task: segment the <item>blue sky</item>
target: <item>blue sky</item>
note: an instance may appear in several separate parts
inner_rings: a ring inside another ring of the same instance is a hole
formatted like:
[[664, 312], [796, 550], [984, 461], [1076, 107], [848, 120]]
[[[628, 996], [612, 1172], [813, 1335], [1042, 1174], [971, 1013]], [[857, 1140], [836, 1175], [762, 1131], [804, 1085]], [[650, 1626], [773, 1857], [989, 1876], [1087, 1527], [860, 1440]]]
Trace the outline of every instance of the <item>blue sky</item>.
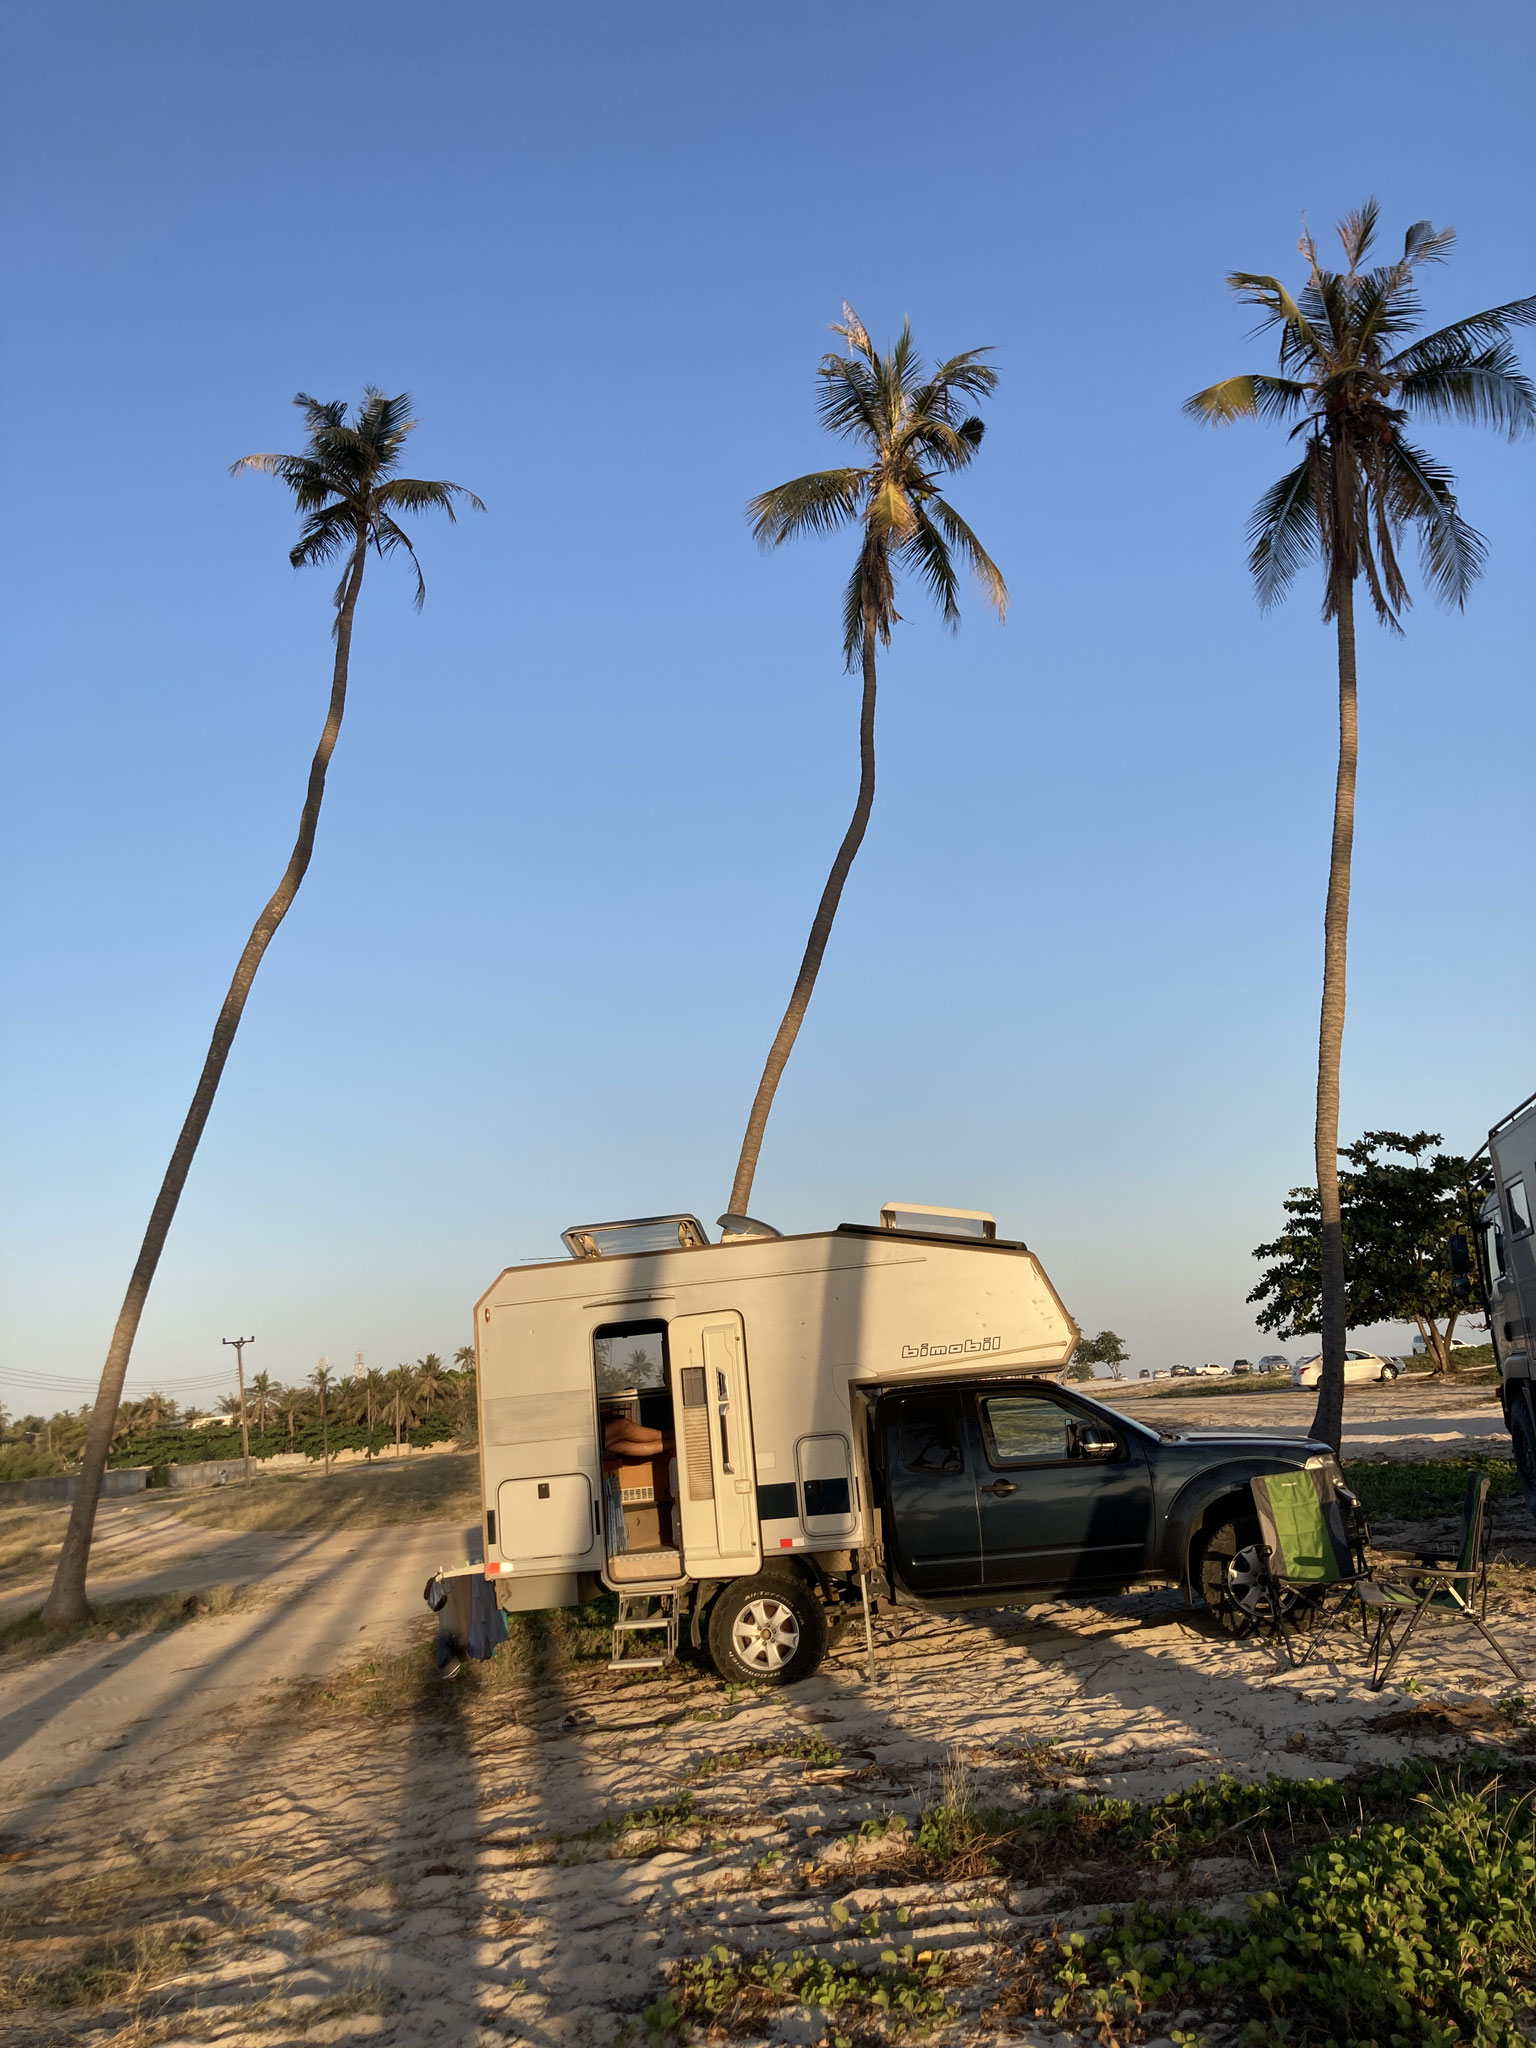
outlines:
[[[1243, 525], [1287, 451], [1271, 429], [1201, 433], [1178, 415], [1189, 391], [1267, 357], [1221, 285], [1229, 267], [1297, 272], [1296, 239], [1375, 191], [1392, 241], [1417, 217], [1456, 223], [1461, 247], [1428, 288], [1436, 320], [1536, 288], [1527, 6], [1403, 7], [1373, 26], [1303, 3], [1285, 21], [1223, 6], [894, 5], [870, 19], [820, 8], [346, 4], [58, 5], [5, 11], [7, 603], [4, 1345], [11, 1369], [91, 1383], [234, 956], [286, 859], [328, 678], [329, 578], [287, 568], [294, 517], [275, 484], [226, 475], [235, 456], [297, 441], [291, 394], [409, 389], [421, 418], [412, 467], [475, 488], [489, 514], [419, 535], [430, 595], [419, 619], [395, 565], [368, 572], [350, 698], [311, 874], [261, 973], [143, 1323], [131, 1386], [221, 1377], [220, 1337], [256, 1330], [254, 1361], [285, 1380], [360, 1350], [381, 1366], [467, 1341], [472, 1299], [504, 1263], [557, 1249], [562, 1225], [627, 1213], [724, 1208], [746, 1109], [854, 792], [856, 696], [836, 644], [846, 540], [757, 554], [741, 506], [761, 487], [837, 457], [814, 423], [812, 371], [845, 295], [882, 339], [907, 315], [930, 352], [991, 343], [1002, 378], [981, 457], [953, 491], [1013, 590], [1004, 627], [973, 597], [952, 641], [914, 590], [882, 673], [876, 813], [768, 1133], [753, 1209], [787, 1230], [872, 1218], [885, 1197], [989, 1208], [1036, 1247], [1081, 1322], [1120, 1330], [1138, 1364], [1254, 1353], [1251, 1253], [1310, 1166], [1310, 1122], [1336, 687], [1314, 579], [1265, 619], [1245, 580]], [[1533, 1085], [1530, 903], [1532, 449], [1435, 427], [1492, 560], [1464, 617], [1417, 604], [1402, 642], [1362, 632], [1362, 747], [1343, 1127], [1429, 1126], [1463, 1150]]]

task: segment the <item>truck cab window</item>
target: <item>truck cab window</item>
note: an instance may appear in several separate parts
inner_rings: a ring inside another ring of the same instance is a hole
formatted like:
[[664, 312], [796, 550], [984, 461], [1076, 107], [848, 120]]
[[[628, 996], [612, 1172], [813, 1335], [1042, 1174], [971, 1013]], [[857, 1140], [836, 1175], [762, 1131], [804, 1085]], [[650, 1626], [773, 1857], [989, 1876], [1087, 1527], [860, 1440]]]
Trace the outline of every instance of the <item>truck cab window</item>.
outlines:
[[902, 1399], [899, 1412], [899, 1445], [901, 1462], [908, 1471], [920, 1474], [959, 1473], [965, 1464], [957, 1404], [951, 1396], [919, 1396]]
[[1065, 1461], [1071, 1454], [1071, 1418], [1066, 1410], [1048, 1396], [1033, 1394], [1010, 1394], [982, 1398], [980, 1405], [986, 1442], [991, 1462], [1001, 1465]]
[[1515, 1179], [1508, 1182], [1505, 1190], [1509, 1207], [1512, 1234], [1521, 1235], [1530, 1232], [1532, 1228], [1532, 1217], [1528, 1196], [1522, 1179]]

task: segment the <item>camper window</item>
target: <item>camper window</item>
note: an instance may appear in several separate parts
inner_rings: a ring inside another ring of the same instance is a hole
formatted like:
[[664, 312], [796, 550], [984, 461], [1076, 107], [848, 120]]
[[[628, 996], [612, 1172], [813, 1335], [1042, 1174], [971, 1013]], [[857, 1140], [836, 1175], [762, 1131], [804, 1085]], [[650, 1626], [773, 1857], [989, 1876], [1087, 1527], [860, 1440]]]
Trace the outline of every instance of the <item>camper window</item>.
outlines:
[[1526, 1190], [1522, 1179], [1515, 1179], [1507, 1183], [1506, 1192], [1509, 1206], [1512, 1235], [1522, 1235], [1532, 1230], [1532, 1217]]

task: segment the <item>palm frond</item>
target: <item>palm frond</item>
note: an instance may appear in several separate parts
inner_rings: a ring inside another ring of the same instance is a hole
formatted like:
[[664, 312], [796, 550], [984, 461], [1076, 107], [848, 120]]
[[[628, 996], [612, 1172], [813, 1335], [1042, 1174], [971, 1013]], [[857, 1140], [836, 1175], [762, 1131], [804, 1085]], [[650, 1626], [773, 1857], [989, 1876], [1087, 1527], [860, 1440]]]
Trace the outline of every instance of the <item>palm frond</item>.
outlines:
[[1349, 266], [1350, 273], [1354, 275], [1373, 243], [1380, 215], [1379, 203], [1371, 196], [1359, 207], [1352, 210], [1338, 226], [1337, 232]]
[[941, 533], [925, 514], [920, 512], [914, 525], [900, 545], [899, 558], [903, 565], [918, 570], [938, 606], [944, 622], [952, 632], [958, 630], [961, 616], [958, 601], [958, 581], [952, 557]]
[[1281, 343], [1282, 366], [1292, 358], [1287, 354], [1288, 342], [1302, 352], [1316, 352], [1319, 345], [1313, 326], [1284, 285], [1275, 277], [1264, 274], [1231, 272], [1225, 282], [1240, 302], [1261, 308], [1265, 316], [1252, 331], [1256, 336], [1278, 325], [1287, 332]]
[[968, 398], [990, 396], [995, 390], [1000, 376], [995, 367], [980, 360], [993, 352], [989, 346], [968, 351], [935, 365], [927, 381], [912, 394], [912, 412], [952, 418], [955, 410], [954, 394], [962, 394]]
[[823, 358], [816, 372], [823, 385], [816, 404], [821, 426], [836, 435], [853, 434], [862, 436], [871, 446], [878, 446], [883, 433], [881, 398], [876, 378], [866, 363], [829, 354]]
[[1278, 602], [1318, 543], [1319, 536], [1313, 477], [1313, 460], [1310, 450], [1296, 468], [1278, 481], [1260, 498], [1249, 521], [1250, 567], [1261, 607], [1268, 609]]
[[1411, 331], [1422, 316], [1422, 304], [1408, 274], [1389, 270], [1374, 270], [1357, 281], [1353, 292], [1352, 327], [1355, 355], [1363, 359], [1382, 338]]
[[756, 540], [766, 551], [799, 534], [833, 532], [857, 515], [869, 473], [854, 468], [811, 473], [764, 492], [748, 501], [747, 514]]
[[1520, 369], [1513, 350], [1507, 343], [1501, 342], [1470, 354], [1447, 349], [1438, 361], [1428, 360], [1402, 376], [1397, 387], [1405, 409], [1502, 430], [1514, 441], [1536, 426], [1536, 386]]
[[956, 424], [930, 414], [915, 414], [898, 435], [894, 452], [899, 457], [925, 458], [947, 471], [957, 471], [967, 466], [973, 458], [985, 434], [985, 424], [975, 415]]
[[1424, 577], [1442, 603], [1461, 608], [1485, 565], [1487, 549], [1486, 539], [1459, 516], [1452, 474], [1425, 452], [1413, 447], [1398, 435], [1386, 450], [1389, 472], [1387, 487], [1394, 516], [1404, 523], [1412, 520], [1418, 527]]
[[1506, 338], [1512, 328], [1536, 324], [1536, 295], [1507, 303], [1464, 318], [1426, 335], [1391, 359], [1385, 366], [1387, 372], [1406, 374], [1456, 351], [1472, 352], [1486, 345]]
[[1421, 221], [1411, 225], [1406, 231], [1404, 240], [1403, 263], [1413, 265], [1426, 262], [1442, 262], [1456, 243], [1457, 235], [1454, 226], [1436, 231], [1429, 221]]
[[1256, 374], [1227, 378], [1186, 400], [1181, 409], [1184, 415], [1210, 424], [1225, 424], [1242, 417], [1287, 419], [1306, 406], [1311, 396], [1310, 387], [1295, 380]]
[[1009, 595], [1003, 576], [966, 522], [945, 499], [936, 496], [930, 500], [926, 509], [939, 526], [949, 544], [964, 556], [1000, 620], [1006, 617]]
[[482, 500], [471, 491], [452, 482], [396, 478], [381, 486], [374, 495], [376, 503], [395, 506], [405, 511], [418, 512], [433, 509], [442, 509], [455, 524], [454, 498], [463, 498], [472, 508], [484, 512], [486, 508]]
[[335, 503], [310, 513], [303, 523], [298, 539], [290, 550], [289, 560], [294, 568], [313, 566], [335, 559], [338, 554], [351, 552], [357, 541], [357, 515], [355, 509], [345, 504]]
[[426, 590], [423, 575], [412, 542], [404, 530], [386, 513], [380, 512], [372, 522], [371, 537], [376, 551], [381, 558], [403, 547], [408, 554], [415, 574], [417, 586], [412, 607], [419, 612], [424, 604]]
[[875, 351], [869, 335], [858, 315], [845, 299], [842, 303], [843, 319], [841, 323], [832, 323], [831, 331], [841, 334], [854, 350], [868, 359], [873, 360]]

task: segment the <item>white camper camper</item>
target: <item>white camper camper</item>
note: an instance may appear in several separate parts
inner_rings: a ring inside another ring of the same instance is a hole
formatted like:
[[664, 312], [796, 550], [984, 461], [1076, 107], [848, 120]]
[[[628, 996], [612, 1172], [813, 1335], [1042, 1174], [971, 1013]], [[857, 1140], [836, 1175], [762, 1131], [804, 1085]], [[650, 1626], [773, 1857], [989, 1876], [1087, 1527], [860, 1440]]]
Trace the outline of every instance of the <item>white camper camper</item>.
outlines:
[[816, 1666], [832, 1626], [883, 1586], [881, 1525], [868, 1473], [866, 1416], [880, 1391], [907, 1382], [1055, 1372], [1068, 1361], [1079, 1334], [1035, 1256], [1021, 1243], [999, 1241], [989, 1214], [886, 1205], [879, 1224], [785, 1237], [745, 1218], [730, 1218], [718, 1244], [687, 1214], [571, 1228], [564, 1233], [569, 1260], [507, 1268], [475, 1306], [486, 1574], [509, 1612], [569, 1606], [606, 1588], [620, 1596], [615, 1662], [640, 1665], [666, 1662], [686, 1621], [697, 1645], [706, 1606], [710, 1652], [725, 1673], [786, 1683]]

